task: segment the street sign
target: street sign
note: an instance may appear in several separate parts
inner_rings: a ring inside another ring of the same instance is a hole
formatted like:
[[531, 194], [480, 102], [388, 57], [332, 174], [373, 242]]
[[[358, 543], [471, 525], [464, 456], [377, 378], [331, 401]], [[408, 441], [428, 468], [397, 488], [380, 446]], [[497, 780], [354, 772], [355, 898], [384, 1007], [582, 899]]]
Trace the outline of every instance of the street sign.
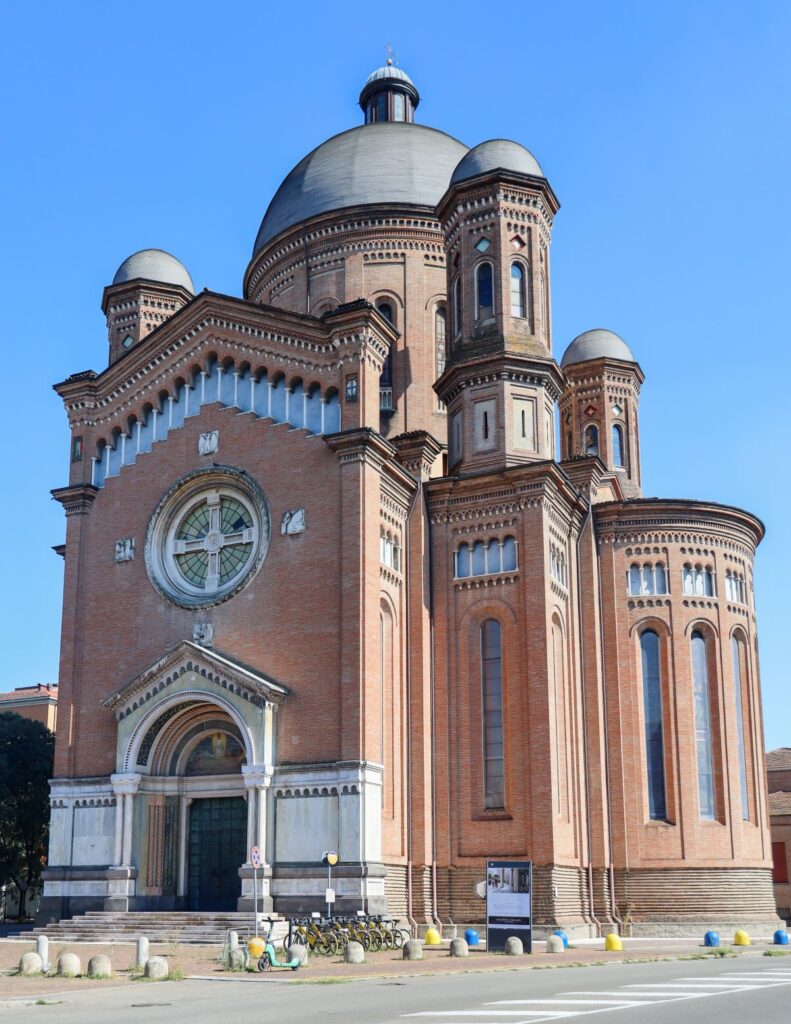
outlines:
[[327, 888], [325, 891], [325, 902], [328, 904], [333, 904], [335, 901], [335, 890], [332, 888]]
[[487, 931], [487, 952], [503, 951], [506, 939], [512, 936], [521, 938], [526, 953], [532, 951], [532, 917], [531, 908], [532, 886], [532, 861], [488, 861], [486, 865]]
[[262, 863], [262, 858], [260, 849], [258, 846], [254, 846], [251, 851], [251, 862], [254, 868], [259, 868]]

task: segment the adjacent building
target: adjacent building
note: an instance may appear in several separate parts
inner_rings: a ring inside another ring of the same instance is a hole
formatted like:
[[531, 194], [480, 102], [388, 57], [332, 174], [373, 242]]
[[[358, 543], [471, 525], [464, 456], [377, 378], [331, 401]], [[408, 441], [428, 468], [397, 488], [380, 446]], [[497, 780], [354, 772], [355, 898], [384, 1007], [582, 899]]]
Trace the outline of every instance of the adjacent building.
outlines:
[[238, 297], [195, 289], [187, 268], [161, 249], [138, 251], [123, 262], [101, 297], [109, 334], [107, 368], [78, 372], [56, 386], [70, 423], [69, 480], [52, 492], [67, 514], [59, 725], [52, 794], [52, 841], [41, 915], [55, 918], [89, 909], [251, 908], [251, 847], [265, 851], [265, 905], [285, 913], [323, 908], [325, 850], [337, 850], [336, 909], [394, 913], [416, 922], [480, 920], [484, 909], [475, 892], [488, 857], [533, 860], [536, 923], [586, 932], [628, 926], [635, 932], [741, 925], [765, 930], [775, 924], [752, 570], [764, 527], [753, 514], [714, 501], [643, 497], [639, 413], [644, 375], [630, 345], [610, 330], [589, 329], [568, 344], [552, 336], [550, 239], [560, 204], [538, 160], [518, 142], [496, 139], [472, 147], [415, 121], [420, 93], [403, 70], [390, 64], [371, 74], [360, 95], [364, 123], [325, 141], [290, 171], [266, 209]]

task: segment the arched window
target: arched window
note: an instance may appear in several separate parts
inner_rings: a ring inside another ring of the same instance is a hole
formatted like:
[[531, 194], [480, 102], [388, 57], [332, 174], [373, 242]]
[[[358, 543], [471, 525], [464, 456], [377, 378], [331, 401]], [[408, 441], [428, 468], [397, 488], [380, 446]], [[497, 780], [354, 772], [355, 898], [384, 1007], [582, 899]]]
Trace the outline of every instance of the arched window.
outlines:
[[437, 380], [444, 371], [446, 359], [446, 310], [444, 306], [437, 306], [435, 312], [434, 324], [435, 344], [435, 372]]
[[638, 564], [632, 564], [630, 567], [628, 577], [628, 591], [630, 595], [640, 595], [642, 590], [641, 569]]
[[558, 621], [552, 620], [552, 676], [554, 703], [552, 735], [554, 750], [557, 802], [556, 812], [559, 817], [568, 817], [569, 796], [568, 791], [568, 746], [567, 699], [565, 677], [564, 641], [562, 629]]
[[584, 438], [584, 446], [585, 454], [589, 456], [598, 456], [599, 452], [599, 437], [598, 428], [592, 424], [586, 428]]
[[[380, 376], [380, 409], [387, 411], [393, 410], [393, 346], [391, 345], [386, 356]], [[388, 302], [383, 301], [377, 303], [377, 309], [386, 320], [391, 324], [395, 323], [392, 305]]]
[[519, 261], [515, 261], [511, 265], [510, 276], [511, 316], [524, 319], [527, 315], [526, 300], [526, 290], [525, 269], [523, 264]]
[[472, 549], [471, 566], [471, 575], [477, 576], [486, 574], [486, 550], [482, 541], [476, 541], [473, 545]]
[[614, 467], [623, 468], [625, 465], [624, 459], [623, 430], [619, 424], [614, 424], [612, 428], [612, 459]]
[[493, 282], [493, 271], [492, 264], [487, 262], [481, 262], [475, 270], [476, 320], [483, 321], [491, 319], [494, 315]]
[[460, 278], [458, 275], [454, 281], [452, 290], [453, 296], [453, 323], [454, 337], [456, 337], [461, 333], [462, 327], [461, 298], [461, 291]]
[[502, 553], [502, 567], [504, 572], [512, 571], [517, 568], [517, 560], [516, 543], [514, 537], [506, 537], [503, 542]]
[[699, 800], [701, 819], [715, 819], [715, 802], [713, 768], [713, 752], [709, 682], [708, 652], [706, 639], [701, 631], [694, 631], [691, 639], [694, 713], [695, 721]]
[[741, 814], [742, 820], [749, 820], [749, 797], [747, 748], [745, 734], [745, 697], [745, 687], [747, 679], [746, 645], [741, 637], [734, 635], [731, 642], [735, 705], [736, 712], [739, 760]]
[[467, 578], [470, 574], [470, 557], [469, 546], [464, 542], [459, 548], [456, 554], [456, 578]]
[[652, 820], [667, 820], [665, 780], [662, 695], [659, 636], [653, 630], [647, 630], [640, 635], [645, 729], [645, 745], [649, 810], [649, 815]]
[[504, 758], [501, 629], [499, 621], [491, 619], [483, 622], [480, 632], [483, 729], [484, 795], [484, 808], [504, 808]]
[[657, 594], [663, 595], [668, 593], [668, 586], [667, 571], [665, 566], [661, 564], [657, 564], [654, 568], [655, 582], [655, 589]]

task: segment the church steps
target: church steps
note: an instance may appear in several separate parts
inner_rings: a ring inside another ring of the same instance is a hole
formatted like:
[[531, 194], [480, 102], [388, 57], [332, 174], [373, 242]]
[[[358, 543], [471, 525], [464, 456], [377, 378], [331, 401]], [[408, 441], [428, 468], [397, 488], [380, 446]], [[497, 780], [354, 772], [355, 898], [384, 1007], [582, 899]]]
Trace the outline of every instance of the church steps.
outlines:
[[[180, 944], [222, 944], [228, 930], [236, 930], [243, 940], [253, 933], [252, 913], [226, 912], [113, 912], [91, 911], [83, 915], [62, 920], [9, 938], [29, 939], [43, 934], [54, 941], [94, 942], [121, 941], [133, 941], [144, 934], [152, 942]], [[274, 937], [278, 942], [287, 935], [288, 922], [274, 913], [275, 926]]]

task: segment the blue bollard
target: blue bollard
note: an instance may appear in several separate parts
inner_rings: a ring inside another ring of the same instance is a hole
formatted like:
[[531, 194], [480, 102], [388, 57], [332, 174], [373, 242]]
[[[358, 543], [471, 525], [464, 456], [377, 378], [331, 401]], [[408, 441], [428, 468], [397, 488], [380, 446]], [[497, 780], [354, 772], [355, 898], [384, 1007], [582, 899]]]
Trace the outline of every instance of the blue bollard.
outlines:
[[569, 940], [567, 935], [563, 929], [557, 929], [553, 934], [560, 937], [562, 940], [564, 949], [567, 949], [569, 944]]
[[789, 936], [787, 930], [779, 929], [774, 932], [773, 943], [777, 945], [789, 945]]
[[479, 935], [478, 931], [472, 928], [469, 928], [465, 930], [464, 936], [468, 946], [479, 946]]
[[720, 943], [719, 933], [712, 931], [706, 931], [704, 938], [704, 945], [707, 947], [718, 947]]

